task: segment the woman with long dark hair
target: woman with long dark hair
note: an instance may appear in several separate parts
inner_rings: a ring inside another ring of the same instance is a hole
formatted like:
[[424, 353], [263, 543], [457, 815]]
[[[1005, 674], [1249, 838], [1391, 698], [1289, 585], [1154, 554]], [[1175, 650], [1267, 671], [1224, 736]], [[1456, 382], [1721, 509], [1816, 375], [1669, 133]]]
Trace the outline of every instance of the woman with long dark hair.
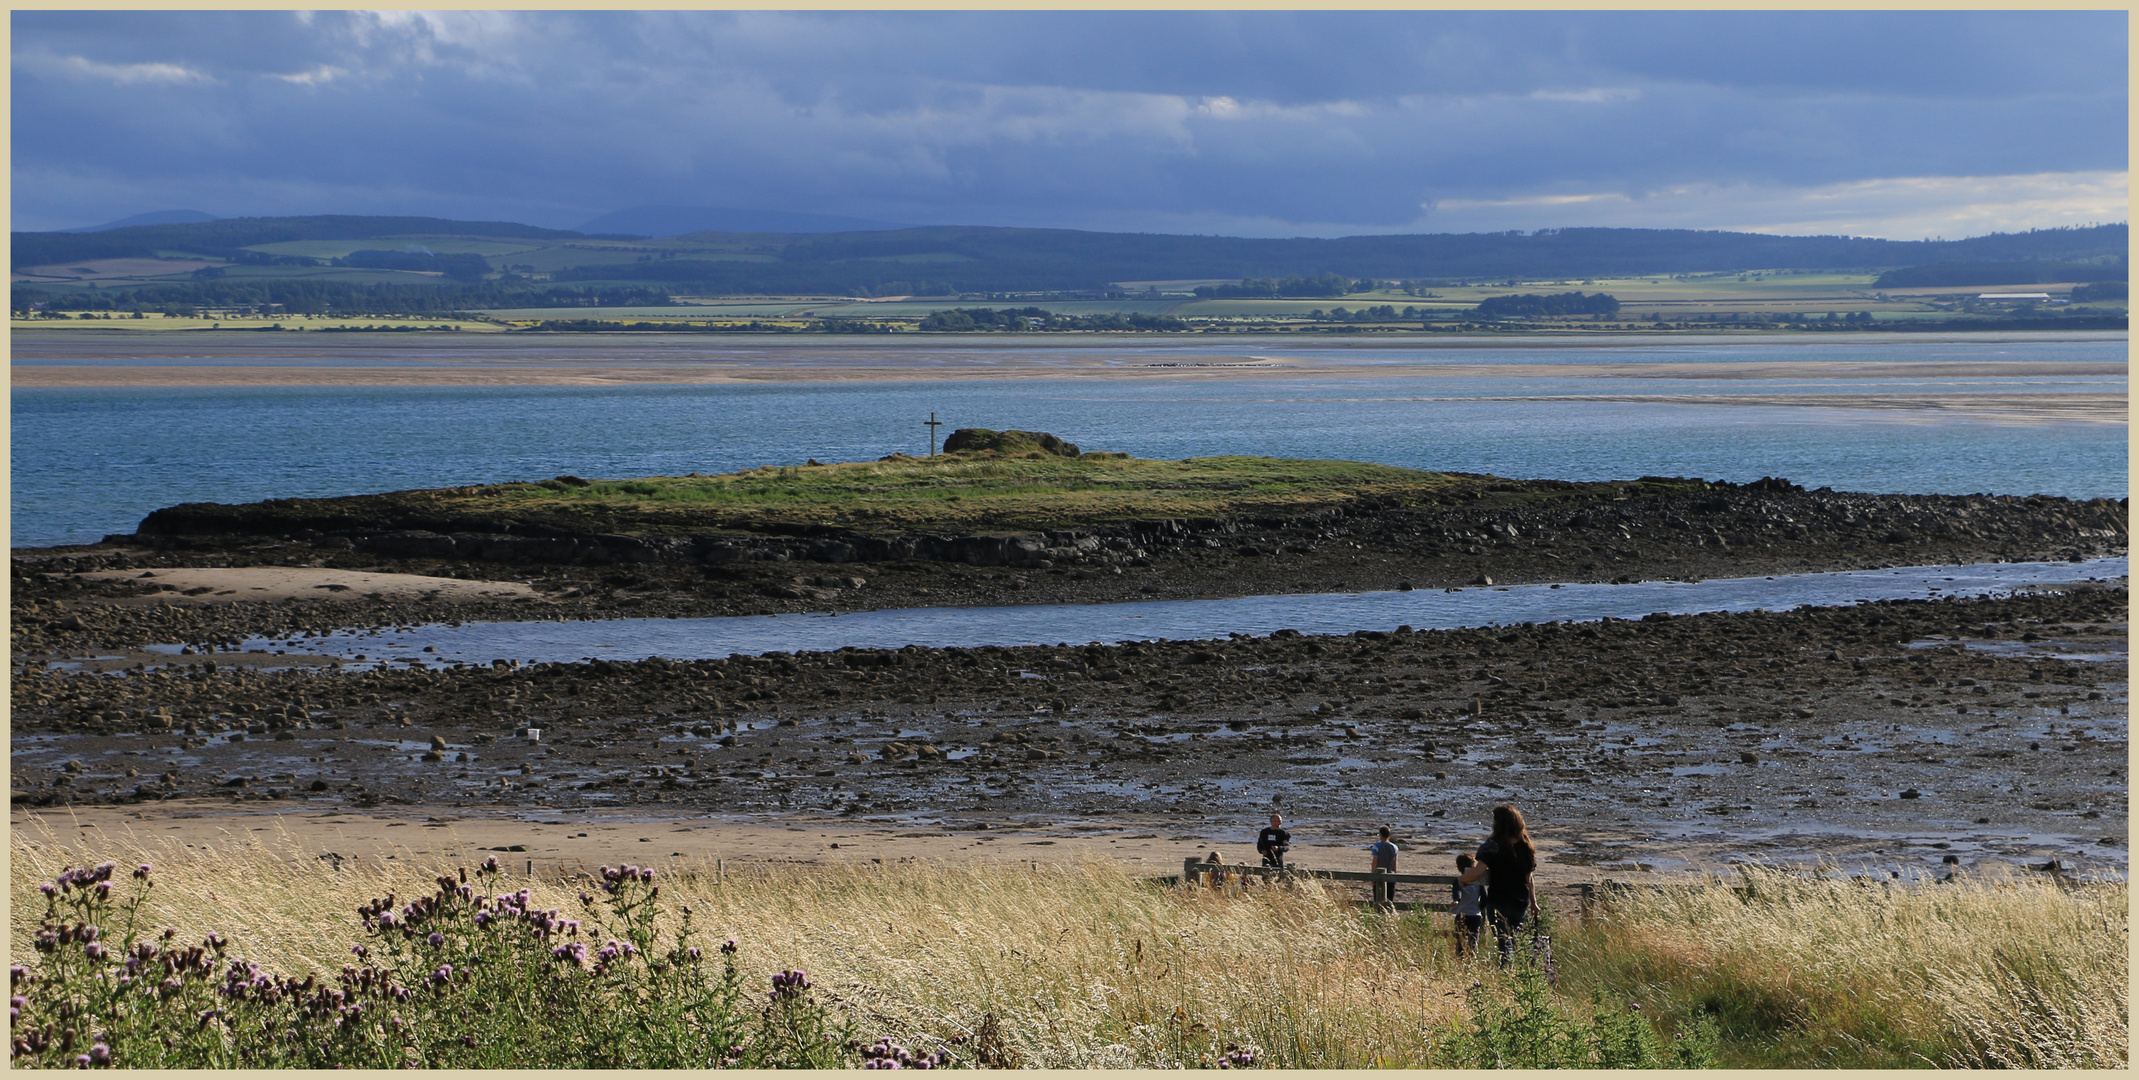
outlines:
[[1536, 848], [1520, 811], [1510, 803], [1494, 807], [1492, 836], [1476, 851], [1477, 865], [1460, 876], [1459, 884], [1467, 885], [1483, 877], [1487, 883], [1483, 904], [1487, 920], [1495, 931], [1501, 965], [1512, 960], [1517, 933], [1527, 920], [1539, 914], [1533, 874], [1537, 863]]

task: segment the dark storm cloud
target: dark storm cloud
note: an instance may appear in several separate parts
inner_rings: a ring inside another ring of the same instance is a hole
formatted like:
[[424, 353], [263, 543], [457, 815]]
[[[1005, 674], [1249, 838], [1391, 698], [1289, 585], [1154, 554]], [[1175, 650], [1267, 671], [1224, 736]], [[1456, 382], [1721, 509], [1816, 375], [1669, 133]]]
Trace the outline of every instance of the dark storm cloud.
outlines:
[[13, 17], [14, 208], [18, 227], [61, 227], [183, 205], [216, 213], [391, 212], [508, 218], [564, 227], [626, 205], [693, 204], [813, 211], [894, 220], [1290, 234], [1596, 223], [1792, 228], [1900, 220], [1873, 204], [1936, 191], [1951, 207], [1978, 206], [1993, 187], [2032, 224], [2056, 224], [2122, 195], [2126, 112], [2125, 13], [890, 13], [327, 13], [17, 12]]

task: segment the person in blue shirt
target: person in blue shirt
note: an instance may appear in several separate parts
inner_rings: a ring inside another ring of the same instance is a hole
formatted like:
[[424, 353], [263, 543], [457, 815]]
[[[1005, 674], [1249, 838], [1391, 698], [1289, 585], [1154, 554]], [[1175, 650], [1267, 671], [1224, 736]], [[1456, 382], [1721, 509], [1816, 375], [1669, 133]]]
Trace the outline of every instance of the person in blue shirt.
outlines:
[[[1396, 859], [1399, 849], [1391, 840], [1391, 830], [1387, 825], [1379, 828], [1378, 842], [1370, 846], [1370, 872], [1383, 871], [1394, 874], [1396, 868]], [[1372, 885], [1374, 904], [1386, 908], [1393, 907], [1395, 886], [1394, 881], [1374, 881]]]

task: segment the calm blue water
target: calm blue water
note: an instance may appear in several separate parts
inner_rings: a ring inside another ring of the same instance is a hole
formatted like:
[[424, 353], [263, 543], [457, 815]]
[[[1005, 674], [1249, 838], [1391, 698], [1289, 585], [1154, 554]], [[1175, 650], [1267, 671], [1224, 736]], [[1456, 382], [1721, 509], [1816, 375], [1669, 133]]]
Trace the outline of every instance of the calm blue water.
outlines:
[[[2128, 427], [2120, 424], [2004, 423], [1922, 410], [1510, 399], [1538, 395], [1766, 394], [1813, 402], [1825, 394], [2123, 393], [2125, 377], [2051, 372], [2051, 361], [2124, 362], [2122, 340], [2038, 343], [1824, 343], [1607, 349], [1247, 349], [1264, 354], [1419, 368], [1421, 375], [1164, 379], [952, 379], [891, 383], [772, 383], [680, 386], [470, 387], [17, 388], [12, 393], [12, 540], [17, 547], [87, 541], [132, 529], [149, 510], [186, 501], [236, 502], [575, 475], [602, 477], [717, 472], [764, 464], [867, 459], [926, 448], [920, 420], [933, 412], [955, 425], [1050, 430], [1086, 447], [1160, 458], [1242, 453], [1348, 459], [1521, 478], [1601, 479], [1670, 474], [1742, 481], [1775, 474], [1806, 485], [1872, 492], [2045, 494], [2122, 497], [2128, 492]], [[1569, 363], [1697, 363], [1852, 359], [1918, 363], [1924, 376], [1877, 379], [1598, 377], [1549, 372], [1521, 378], [1431, 374], [1446, 364], [1539, 363], [1546, 357]], [[19, 363], [297, 363], [278, 341], [275, 356], [219, 354], [215, 342], [192, 338], [185, 354], [150, 349], [92, 357], [17, 347]], [[2044, 360], [2043, 374], [1997, 378], [1956, 375], [1933, 366], [1949, 360]], [[1214, 347], [1196, 342], [1174, 350], [1114, 349], [1123, 367], [1204, 358]], [[351, 365], [424, 363], [421, 345], [398, 346], [349, 361]], [[914, 364], [932, 367], [947, 351], [919, 349]], [[830, 362], [822, 353], [794, 357], [799, 367]]]
[[1234, 632], [1260, 636], [1285, 627], [1316, 635], [1409, 625], [1420, 630], [1672, 614], [1853, 604], [1871, 600], [1979, 596], [2032, 585], [2120, 579], [2129, 574], [2126, 558], [2107, 558], [2078, 563], [2020, 563], [1908, 568], [1676, 582], [1502, 586], [1443, 590], [1387, 591], [1099, 604], [896, 609], [847, 613], [672, 619], [434, 624], [397, 630], [345, 631], [293, 640], [249, 639], [240, 648], [257, 651], [288, 644], [307, 654], [339, 656], [362, 669], [386, 660], [420, 666], [487, 663], [500, 658], [537, 662], [575, 662], [585, 659], [699, 659], [774, 651], [832, 651], [842, 647], [897, 648], [910, 644], [965, 647], [1221, 638]]

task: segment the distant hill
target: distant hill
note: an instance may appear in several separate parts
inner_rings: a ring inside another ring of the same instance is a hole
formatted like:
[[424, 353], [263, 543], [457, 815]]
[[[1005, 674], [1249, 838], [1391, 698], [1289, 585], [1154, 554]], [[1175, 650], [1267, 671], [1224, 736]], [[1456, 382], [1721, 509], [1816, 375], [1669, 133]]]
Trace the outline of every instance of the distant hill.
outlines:
[[[868, 295], [873, 291], [943, 291], [1097, 290], [1118, 281], [1183, 279], [1314, 278], [1328, 273], [1393, 280], [1493, 280], [1732, 272], [1754, 269], [1877, 270], [1947, 260], [2084, 259], [2123, 254], [2128, 239], [2125, 225], [1986, 236], [1961, 241], [1896, 241], [1841, 237], [1792, 237], [1710, 231], [1582, 228], [1520, 233], [1399, 235], [1317, 239], [1260, 239], [977, 227], [929, 227], [889, 231], [727, 239], [754, 252], [777, 253], [777, 261], [711, 260], [681, 251], [669, 258], [630, 265], [589, 265], [558, 273], [555, 280], [641, 280], [676, 284], [705, 292], [837, 292]], [[700, 233], [684, 239], [717, 240]]]
[[139, 214], [98, 225], [85, 226], [56, 231], [68, 233], [91, 233], [135, 226], [200, 223], [218, 220], [215, 216], [201, 211], [186, 209], [174, 209]]
[[[2003, 274], [2008, 267], [2095, 266], [2106, 278], [2122, 276], [2129, 234], [2124, 224], [1992, 235], [1956, 241], [1899, 241], [1846, 237], [1795, 237], [1713, 231], [1591, 228], [1492, 233], [1269, 239], [958, 226], [812, 232], [696, 232], [649, 239], [622, 213], [587, 223], [620, 232], [545, 229], [508, 222], [470, 222], [421, 217], [318, 216], [126, 225], [95, 232], [13, 233], [12, 267], [79, 266], [103, 260], [140, 260], [109, 267], [95, 280], [16, 282], [17, 310], [53, 294], [92, 292], [101, 306], [279, 302], [292, 310], [465, 310], [537, 306], [626, 306], [664, 303], [675, 295], [827, 295], [860, 296], [1119, 292], [1118, 281], [1272, 282], [1370, 279], [1426, 286], [1455, 283], [1581, 282], [1591, 278], [1783, 271], [1879, 272], [1951, 263], [1937, 275]], [[464, 280], [425, 275], [379, 252], [464, 257]], [[645, 227], [673, 208], [646, 208]], [[790, 228], [811, 215], [775, 216]], [[682, 207], [692, 213], [754, 213]], [[659, 228], [703, 221], [677, 217]], [[1214, 287], [1215, 296], [1249, 287]]]
[[639, 235], [652, 238], [673, 237], [702, 232], [741, 233], [809, 234], [907, 229], [912, 226], [833, 215], [718, 207], [646, 206], [613, 212], [583, 223], [578, 229], [588, 233]]
[[1875, 280], [1875, 286], [1882, 288], [1959, 287], [2074, 282], [2118, 281], [2127, 279], [2127, 261], [2122, 256], [2086, 262], [2037, 260], [1999, 261], [1950, 260], [1888, 271]]
[[470, 236], [542, 239], [585, 239], [587, 235], [576, 231], [552, 230], [505, 222], [466, 222], [435, 218], [326, 215], [301, 217], [215, 219], [205, 222], [122, 226], [96, 232], [13, 232], [10, 265], [16, 267], [113, 258], [144, 258], [166, 250], [218, 256], [253, 245], [315, 239], [360, 239], [407, 236]]

